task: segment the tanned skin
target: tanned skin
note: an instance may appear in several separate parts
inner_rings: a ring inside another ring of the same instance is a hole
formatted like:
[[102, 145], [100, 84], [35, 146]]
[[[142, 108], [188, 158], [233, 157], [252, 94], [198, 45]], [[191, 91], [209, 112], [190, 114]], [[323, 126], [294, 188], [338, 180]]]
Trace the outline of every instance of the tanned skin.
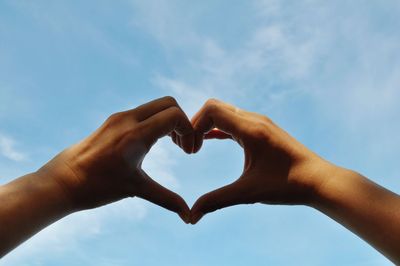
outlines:
[[[208, 100], [196, 115], [190, 121], [172, 97], [165, 97], [145, 104], [134, 109], [114, 114], [107, 119], [103, 125], [87, 138], [63, 151], [36, 172], [26, 175], [0, 187], [0, 257], [6, 254], [21, 243], [48, 225], [74, 212], [94, 208], [128, 197], [141, 197], [176, 213], [187, 223], [196, 224], [205, 214], [233, 205], [254, 203], [300, 205], [305, 205], [316, 209], [335, 220], [362, 238], [396, 264], [400, 264], [400, 197], [356, 172], [337, 166], [325, 160], [304, 146], [265, 116], [243, 110], [215, 99]], [[190, 209], [180, 196], [157, 183], [142, 170], [141, 165], [145, 156], [158, 139], [167, 135], [171, 136], [172, 140], [187, 153], [194, 153], [199, 151], [205, 139], [233, 139], [243, 148], [245, 160], [243, 173], [235, 182], [201, 196]]]

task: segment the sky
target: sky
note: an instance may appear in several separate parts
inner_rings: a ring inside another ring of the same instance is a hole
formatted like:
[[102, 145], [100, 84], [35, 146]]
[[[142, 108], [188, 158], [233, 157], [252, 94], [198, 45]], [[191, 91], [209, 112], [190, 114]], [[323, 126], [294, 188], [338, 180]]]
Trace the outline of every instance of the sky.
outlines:
[[[133, 108], [150, 100], [167, 95], [174, 96], [188, 115], [192, 116], [208, 98], [217, 98], [245, 109], [266, 115], [308, 147], [335, 164], [355, 170], [395, 192], [400, 192], [399, 139], [400, 59], [400, 2], [396, 0], [372, 1], [351, 0], [319, 1], [313, 0], [185, 1], [181, 0], [79, 1], [21, 1], [0, 0], [0, 185], [36, 170], [63, 149], [89, 135], [112, 113]], [[271, 206], [259, 204], [227, 208], [206, 216], [195, 226], [184, 224], [177, 215], [138, 198], [131, 198], [96, 209], [73, 214], [51, 225], [21, 245], [1, 260], [0, 265], [194, 265], [391, 265], [389, 261], [367, 244], [340, 225], [317, 211], [305, 206]], [[186, 155], [166, 137], [159, 141], [146, 157], [143, 168], [156, 180], [180, 194], [191, 206], [197, 198], [206, 192], [235, 180], [241, 173], [244, 156], [240, 147], [232, 141], [208, 141], [197, 155]]]

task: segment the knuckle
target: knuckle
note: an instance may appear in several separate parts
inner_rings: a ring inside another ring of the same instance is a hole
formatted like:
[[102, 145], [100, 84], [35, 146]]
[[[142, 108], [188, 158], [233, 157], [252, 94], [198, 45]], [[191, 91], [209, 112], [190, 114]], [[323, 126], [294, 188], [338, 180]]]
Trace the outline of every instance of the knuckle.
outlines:
[[258, 141], [264, 140], [268, 138], [268, 134], [269, 130], [267, 126], [261, 123], [256, 123], [258, 124], [255, 124], [250, 128], [252, 137], [256, 140], [260, 140]]
[[124, 114], [122, 112], [118, 112], [116, 113], [115, 113], [111, 115], [107, 118], [107, 123], [110, 124], [115, 124], [120, 122], [123, 120]]
[[178, 105], [178, 104], [175, 98], [171, 96], [166, 96], [162, 98], [163, 100], [164, 101], [170, 104], [171, 105]]
[[215, 112], [219, 107], [220, 103], [220, 101], [216, 99], [212, 98], [207, 100], [204, 107], [206, 112], [211, 113]]
[[206, 105], [217, 105], [221, 103], [221, 101], [215, 98], [211, 98], [206, 101]]
[[264, 115], [263, 114], [262, 119], [265, 123], [273, 124], [273, 121], [268, 117]]

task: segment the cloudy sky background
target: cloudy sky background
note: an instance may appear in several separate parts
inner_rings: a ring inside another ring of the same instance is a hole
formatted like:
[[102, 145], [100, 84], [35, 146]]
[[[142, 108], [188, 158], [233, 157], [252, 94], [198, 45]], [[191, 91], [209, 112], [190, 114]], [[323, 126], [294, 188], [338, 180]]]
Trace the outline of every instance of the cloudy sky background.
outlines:
[[[0, 183], [5, 183], [21, 175], [35, 170], [63, 149], [90, 134], [113, 112], [129, 109], [155, 98], [167, 95], [174, 95], [190, 117], [210, 97], [218, 98], [246, 109], [267, 115], [306, 145], [327, 159], [342, 166], [354, 169], [396, 192], [400, 191], [400, 170], [398, 161], [400, 146], [400, 108], [397, 103], [400, 97], [400, 2], [396, 0], [372, 1], [257, 0], [245, 1], [179, 1], [175, 0], [119, 1], [25, 1], [0, 0]], [[285, 265], [391, 265], [380, 254], [341, 226], [316, 211], [306, 207], [254, 205], [233, 207], [208, 215], [196, 226], [185, 225], [176, 215], [139, 199], [129, 199], [97, 209], [73, 214], [47, 228], [23, 244], [0, 261], [0, 265], [130, 265]], [[209, 141], [197, 155], [185, 155], [167, 139], [162, 139], [152, 150], [146, 159], [144, 168], [157, 180], [181, 194], [190, 206], [203, 193], [230, 182], [240, 175], [244, 157], [240, 148], [231, 141]]]

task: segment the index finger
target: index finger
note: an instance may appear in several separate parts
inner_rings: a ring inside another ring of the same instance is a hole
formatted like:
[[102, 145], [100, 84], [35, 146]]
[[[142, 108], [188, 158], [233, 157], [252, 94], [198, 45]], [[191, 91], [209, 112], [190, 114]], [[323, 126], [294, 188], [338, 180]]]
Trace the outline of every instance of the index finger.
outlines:
[[152, 116], [164, 110], [174, 106], [180, 108], [177, 102], [173, 97], [169, 96], [165, 96], [146, 103], [126, 112], [131, 114], [139, 120], [137, 121], [143, 121]]
[[[240, 139], [241, 132], [244, 125], [241, 124], [241, 119], [239, 113], [239, 109], [233, 106], [220, 101], [215, 99], [210, 99], [212, 100], [208, 100], [200, 110], [192, 119], [192, 124], [196, 134], [199, 134], [203, 136], [211, 131], [215, 128], [222, 132], [226, 135], [230, 135], [236, 139]], [[201, 147], [203, 138], [200, 138], [200, 141], [196, 141], [194, 151], [198, 151]]]
[[188, 118], [180, 108], [176, 107], [171, 107], [164, 110], [143, 121], [140, 125], [143, 128], [145, 135], [144, 137], [153, 143], [158, 139], [169, 134], [169, 133], [174, 132], [180, 137], [181, 141], [180, 145], [185, 152], [190, 153], [193, 151], [194, 141], [194, 134], [193, 128]]

